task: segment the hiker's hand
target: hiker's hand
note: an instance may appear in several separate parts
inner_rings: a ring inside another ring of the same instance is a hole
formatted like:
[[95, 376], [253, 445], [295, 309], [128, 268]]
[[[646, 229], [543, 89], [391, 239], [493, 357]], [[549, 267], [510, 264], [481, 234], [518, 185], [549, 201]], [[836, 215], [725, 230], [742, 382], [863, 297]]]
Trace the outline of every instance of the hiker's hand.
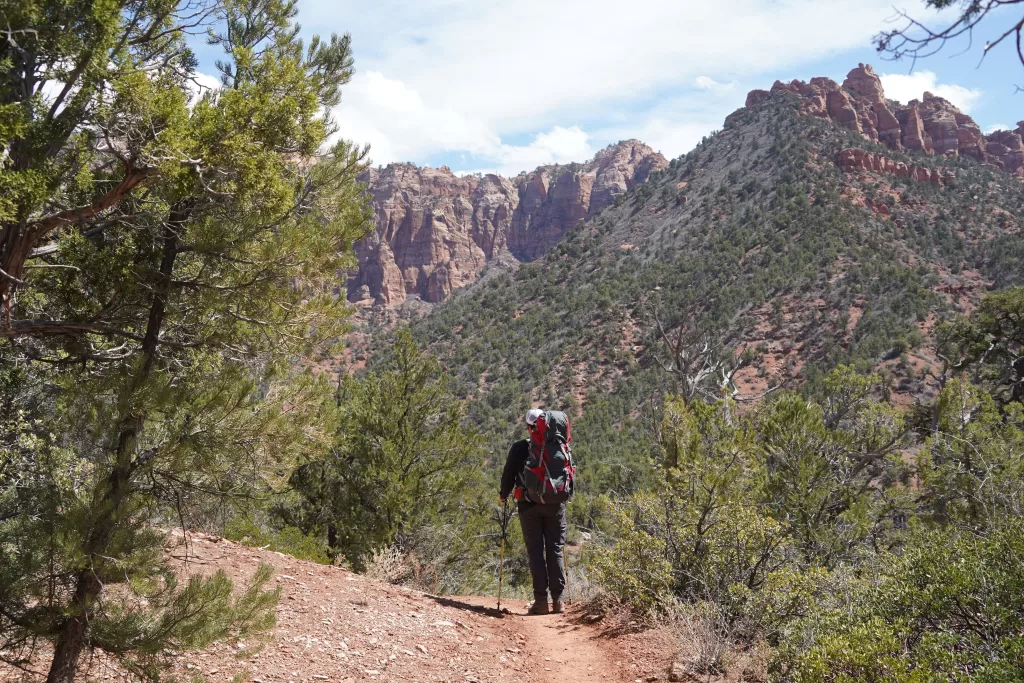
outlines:
[[499, 502], [503, 505], [505, 504], [507, 499], [499, 496]]

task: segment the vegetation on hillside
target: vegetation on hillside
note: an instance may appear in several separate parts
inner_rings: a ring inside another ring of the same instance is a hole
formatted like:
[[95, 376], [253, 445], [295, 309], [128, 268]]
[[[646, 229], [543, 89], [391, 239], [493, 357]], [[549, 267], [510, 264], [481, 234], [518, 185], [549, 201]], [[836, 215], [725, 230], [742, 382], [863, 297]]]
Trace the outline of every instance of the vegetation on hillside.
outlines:
[[[1015, 638], [1020, 602], [1007, 597], [1024, 575], [1024, 565], [992, 560], [1018, 542], [1019, 377], [1019, 288], [982, 299], [981, 281], [1003, 288], [1019, 284], [1024, 186], [969, 159], [940, 159], [885, 150], [889, 157], [956, 173], [943, 187], [899, 178], [847, 176], [832, 162], [842, 148], [876, 146], [820, 120], [799, 117], [787, 96], [730, 116], [728, 126], [570, 235], [543, 258], [468, 288], [411, 326], [411, 332], [453, 373], [451, 389], [467, 401], [467, 420], [486, 436], [494, 473], [526, 407], [539, 404], [570, 410], [582, 484], [569, 516], [593, 536], [583, 555], [601, 587], [638, 611], [700, 619], [721, 645], [697, 668], [711, 674], [727, 664], [731, 644], [768, 649], [777, 680], [1005, 680], [1019, 663]], [[746, 383], [723, 380], [685, 398], [666, 345], [678, 336], [713, 342], [709, 352], [727, 369], [746, 368]], [[969, 577], [939, 567], [935, 547], [946, 547], [978, 569]], [[934, 591], [950, 597], [963, 590], [969, 606], [935, 598], [934, 611], [914, 611]], [[756, 406], [740, 401], [757, 388], [780, 388]]]
[[[695, 674], [725, 670], [737, 647], [769, 646], [772, 680], [790, 681], [1016, 680], [1024, 664], [1019, 643], [1024, 607], [1019, 594], [1024, 581], [1024, 404], [994, 398], [992, 391], [1014, 383], [1014, 378], [986, 376], [984, 387], [970, 383], [963, 372], [949, 380], [933, 406], [934, 426], [908, 424], [905, 414], [879, 399], [878, 377], [859, 375], [848, 365], [833, 372], [810, 398], [792, 392], [778, 393], [755, 410], [739, 414], [731, 401], [669, 401], [662, 424], [658, 484], [614, 504], [615, 521], [605, 544], [592, 554], [602, 586], [637, 610], [672, 615], [696, 613], [709, 622], [708, 637], [722, 644], [708, 649], [714, 656], [691, 662]], [[950, 338], [966, 343], [991, 317], [1015, 318], [1013, 304], [1024, 292], [1019, 289], [991, 297], [973, 318], [960, 320]], [[992, 338], [995, 345], [1020, 350], [1020, 318]]]
[[337, 396], [341, 419], [337, 434], [326, 455], [308, 460], [293, 471], [289, 484], [293, 494], [275, 505], [275, 517], [325, 541], [330, 558], [342, 557], [354, 568], [361, 571], [381, 553], [392, 552], [394, 566], [390, 579], [405, 579], [439, 592], [453, 592], [466, 587], [473, 569], [488, 552], [479, 535], [487, 519], [481, 467], [483, 460], [478, 434], [464, 423], [461, 402], [447, 391], [445, 378], [436, 359], [419, 350], [407, 332], [400, 333], [389, 364], [363, 379], [343, 378]]

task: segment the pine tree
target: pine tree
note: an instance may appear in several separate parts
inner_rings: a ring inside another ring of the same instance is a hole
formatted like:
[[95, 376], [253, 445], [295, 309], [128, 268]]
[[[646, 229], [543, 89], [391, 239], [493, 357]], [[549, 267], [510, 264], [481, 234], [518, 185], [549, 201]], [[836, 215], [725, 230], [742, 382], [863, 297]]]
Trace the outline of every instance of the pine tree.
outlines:
[[962, 316], [937, 328], [940, 355], [947, 363], [944, 375], [970, 370], [972, 382], [988, 384], [992, 395], [1002, 402], [1024, 402], [1024, 287], [1014, 287], [1007, 290], [987, 295], [976, 310], [969, 316]]
[[464, 425], [462, 403], [447, 389], [447, 380], [436, 359], [418, 348], [408, 330], [399, 332], [388, 363], [363, 379], [344, 378], [340, 389], [341, 425], [328, 455], [299, 467], [290, 480], [302, 502], [282, 511], [288, 520], [311, 532], [326, 532], [332, 553], [339, 554], [361, 571], [374, 551], [396, 543], [405, 553], [421, 550], [423, 545], [437, 542], [442, 528], [454, 529], [442, 543], [447, 545], [444, 561], [465, 560], [467, 529], [483, 519], [479, 513], [480, 474], [484, 458], [479, 437]]
[[[288, 370], [297, 359], [321, 353], [339, 332], [343, 314], [332, 292], [339, 270], [350, 263], [352, 243], [365, 232], [368, 216], [360, 182], [366, 152], [343, 141], [326, 146], [336, 129], [327, 115], [353, 70], [348, 36], [303, 44], [297, 37], [295, 0], [227, 0], [208, 5], [152, 0], [99, 3], [39, 1], [19, 4], [0, 46], [0, 146], [3, 162], [0, 250], [5, 308], [0, 446], [0, 654], [18, 666], [39, 638], [55, 643], [48, 682], [72, 681], [85, 650], [102, 648], [139, 674], [157, 678], [169, 652], [272, 624], [273, 591], [266, 592], [267, 570], [258, 572], [248, 590], [233, 598], [230, 582], [222, 575], [179, 583], [163, 561], [165, 522], [254, 494], [284, 480], [296, 457], [327, 447], [332, 426], [323, 404], [324, 383]], [[187, 47], [186, 33], [209, 29], [209, 41], [224, 48], [220, 88], [194, 98], [195, 61]]]

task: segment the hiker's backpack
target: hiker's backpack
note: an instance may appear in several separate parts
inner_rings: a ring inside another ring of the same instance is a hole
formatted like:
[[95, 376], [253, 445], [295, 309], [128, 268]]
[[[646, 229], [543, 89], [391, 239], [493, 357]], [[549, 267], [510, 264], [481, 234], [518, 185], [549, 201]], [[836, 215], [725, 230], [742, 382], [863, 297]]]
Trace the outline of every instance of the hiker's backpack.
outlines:
[[561, 411], [547, 411], [537, 419], [529, 443], [529, 455], [520, 477], [525, 496], [529, 501], [537, 503], [552, 503], [569, 501], [573, 494], [576, 469], [572, 459], [570, 441], [570, 427], [568, 417]]

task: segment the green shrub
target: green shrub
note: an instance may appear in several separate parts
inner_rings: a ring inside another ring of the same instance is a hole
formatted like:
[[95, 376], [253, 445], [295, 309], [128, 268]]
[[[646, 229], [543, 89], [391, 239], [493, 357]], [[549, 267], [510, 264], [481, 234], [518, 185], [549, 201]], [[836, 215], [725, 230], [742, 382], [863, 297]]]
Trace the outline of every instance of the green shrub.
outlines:
[[835, 591], [842, 599], [802, 618], [797, 628], [813, 634], [813, 639], [791, 640], [779, 650], [775, 666], [782, 680], [803, 681], [968, 681], [1011, 681], [1024, 669], [1024, 653], [1020, 638], [1024, 623], [1024, 521], [1016, 518], [1003, 521], [983, 535], [966, 532], [952, 532], [947, 528], [918, 528], [912, 533], [901, 551], [880, 556], [862, 579], [852, 580]]
[[250, 518], [236, 517], [225, 524], [225, 537], [251, 547], [264, 548], [321, 564], [330, 564], [326, 545], [321, 538], [305, 534], [296, 527], [286, 526], [279, 530], [273, 530], [262, 527]]
[[639, 493], [617, 504], [618, 529], [615, 543], [597, 555], [598, 574], [611, 592], [641, 611], [665, 611], [674, 600], [711, 600], [723, 605], [730, 605], [730, 590], [738, 584], [756, 590], [768, 575], [786, 561], [790, 547], [782, 525], [762, 511], [753, 496], [757, 467], [748, 430], [740, 426], [729, 401], [711, 405], [673, 400], [668, 403], [662, 425], [662, 478], [653, 492]]
[[782, 393], [757, 412], [753, 429], [757, 432], [764, 465], [763, 495], [771, 514], [787, 527], [787, 531], [798, 545], [806, 562], [830, 567], [850, 558], [851, 554], [870, 533], [875, 522], [879, 487], [893, 484], [900, 478], [904, 466], [898, 454], [904, 429], [902, 415], [873, 397], [878, 391], [879, 377], [858, 375], [850, 366], [842, 366], [825, 378], [823, 396], [820, 403], [809, 401], [793, 393]]
[[974, 528], [984, 527], [1008, 515], [1017, 516], [1024, 514], [1024, 404], [1010, 403], [1001, 411], [987, 392], [962, 380], [953, 380], [943, 390], [935, 406], [938, 431], [931, 436], [918, 456], [918, 465], [927, 496], [928, 509], [936, 521]]
[[664, 612], [672, 600], [672, 566], [666, 556], [667, 550], [665, 541], [648, 533], [644, 529], [655, 525], [652, 520], [657, 519], [660, 500], [649, 494], [637, 494], [618, 513], [618, 533], [616, 543], [612, 546], [598, 551], [592, 561], [599, 581], [607, 591], [640, 613]]

